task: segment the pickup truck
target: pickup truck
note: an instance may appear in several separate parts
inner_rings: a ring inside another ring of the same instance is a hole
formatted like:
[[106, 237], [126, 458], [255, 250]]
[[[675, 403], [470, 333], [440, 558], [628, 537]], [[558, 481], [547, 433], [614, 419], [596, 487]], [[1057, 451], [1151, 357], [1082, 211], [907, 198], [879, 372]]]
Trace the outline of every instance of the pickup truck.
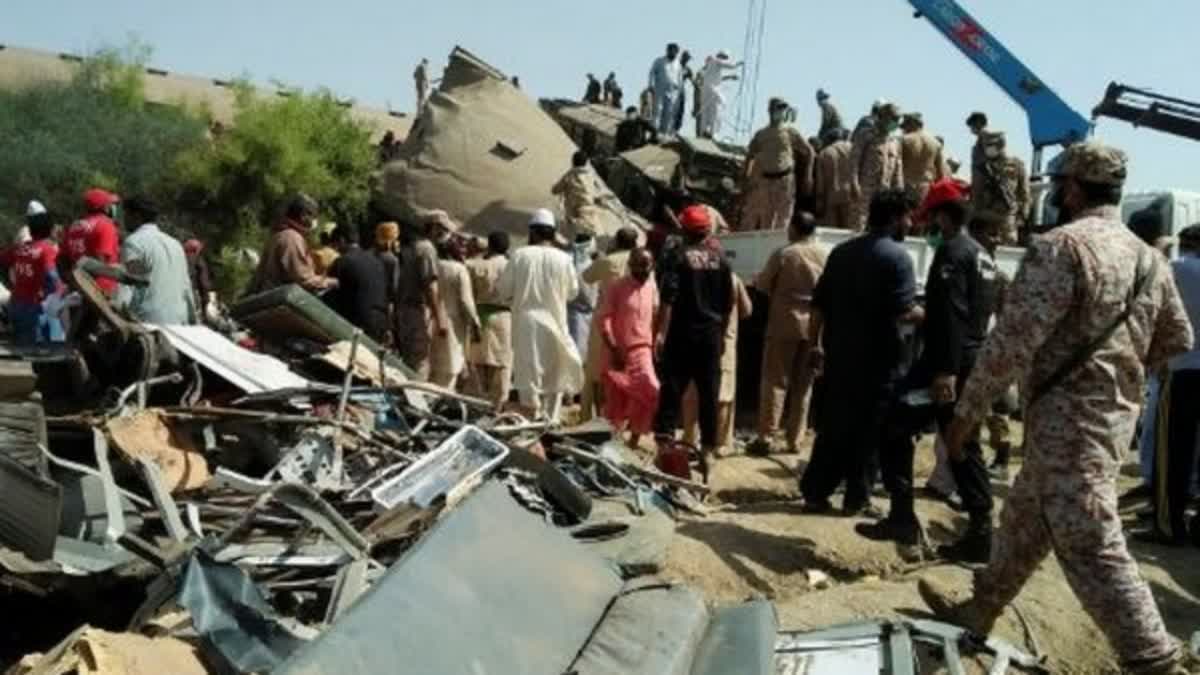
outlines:
[[[1126, 222], [1133, 213], [1148, 208], [1162, 210], [1167, 226], [1167, 235], [1174, 236], [1188, 225], [1200, 223], [1200, 193], [1181, 190], [1153, 190], [1127, 193], [1122, 203], [1122, 217]], [[756, 278], [773, 252], [788, 243], [785, 230], [767, 231], [735, 232], [718, 237], [734, 270], [748, 285]], [[904, 245], [913, 259], [918, 283], [923, 285], [933, 258], [934, 248], [923, 238], [911, 237], [905, 240]], [[996, 253], [997, 264], [1010, 279], [1016, 274], [1025, 250], [1019, 247], [1000, 247]], [[856, 235], [851, 231], [818, 227], [817, 236], [819, 241], [829, 249]], [[1056, 215], [1046, 200], [1044, 192], [1039, 194], [1036, 211], [1041, 222], [1054, 222]]]

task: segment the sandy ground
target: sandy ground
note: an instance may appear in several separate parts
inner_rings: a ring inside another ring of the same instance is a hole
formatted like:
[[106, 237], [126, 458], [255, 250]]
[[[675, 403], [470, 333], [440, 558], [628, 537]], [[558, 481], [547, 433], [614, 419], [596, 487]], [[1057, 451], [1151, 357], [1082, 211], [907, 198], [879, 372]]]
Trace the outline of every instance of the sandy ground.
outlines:
[[[712, 513], [707, 517], [683, 517], [669, 553], [666, 575], [705, 590], [714, 603], [731, 603], [758, 596], [776, 601], [782, 629], [808, 629], [863, 619], [902, 615], [928, 618], [928, 610], [916, 592], [916, 580], [930, 575], [966, 589], [971, 578], [968, 569], [933, 561], [905, 560], [894, 545], [869, 541], [855, 534], [853, 527], [864, 520], [800, 514], [796, 473], [803, 468], [806, 455], [759, 458], [736, 456], [720, 460], [713, 473]], [[1048, 654], [1053, 673], [1116, 673], [1112, 654], [1103, 636], [1071, 592], [1053, 556], [1043, 564], [1015, 603], [1034, 638], [1030, 641], [1017, 614], [1010, 608], [998, 627], [998, 634], [1015, 644]], [[1172, 633], [1185, 642], [1200, 625], [1200, 549], [1177, 549], [1130, 542]], [[932, 542], [941, 543], [953, 539], [966, 520], [940, 501], [921, 499], [916, 506]], [[922, 485], [934, 462], [929, 441], [918, 448], [917, 485]], [[888, 506], [882, 492], [874, 501], [881, 510]], [[997, 484], [997, 495], [1002, 497], [1006, 486]], [[817, 589], [810, 583], [825, 577]]]

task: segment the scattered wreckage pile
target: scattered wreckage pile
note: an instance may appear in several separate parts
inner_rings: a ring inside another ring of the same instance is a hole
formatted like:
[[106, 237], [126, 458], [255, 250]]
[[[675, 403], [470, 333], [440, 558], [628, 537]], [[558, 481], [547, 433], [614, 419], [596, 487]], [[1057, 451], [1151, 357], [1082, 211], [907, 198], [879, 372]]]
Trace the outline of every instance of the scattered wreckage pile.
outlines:
[[[242, 302], [232, 313], [252, 333], [256, 351], [208, 328], [132, 324], [105, 303], [85, 271], [75, 281], [103, 326], [98, 340], [80, 347], [93, 372], [107, 372], [103, 359], [126, 365], [121, 387], [80, 410], [65, 411], [48, 397], [0, 405], [0, 579], [11, 621], [2, 652], [11, 673], [354, 673], [403, 672], [591, 674], [838, 672], [848, 663], [895, 663], [957, 655], [960, 644], [1034, 663], [1008, 647], [973, 642], [951, 627], [923, 622], [858, 625], [827, 634], [779, 633], [774, 608], [765, 599], [712, 609], [699, 591], [658, 579], [680, 510], [701, 514], [706, 487], [649, 469], [601, 424], [560, 430], [496, 411], [490, 403], [412, 380], [404, 367], [298, 287], [283, 288]], [[13, 362], [32, 366], [38, 388], [49, 393], [78, 356], [42, 356]]]

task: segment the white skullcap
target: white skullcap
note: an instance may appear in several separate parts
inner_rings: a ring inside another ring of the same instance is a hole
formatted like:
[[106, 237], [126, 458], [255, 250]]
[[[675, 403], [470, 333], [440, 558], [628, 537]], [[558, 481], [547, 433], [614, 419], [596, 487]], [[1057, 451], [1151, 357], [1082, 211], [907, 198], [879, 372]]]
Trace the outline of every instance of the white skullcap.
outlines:
[[529, 222], [529, 226], [540, 226], [557, 229], [557, 223], [554, 213], [548, 209], [542, 208], [536, 210], [533, 214]]
[[47, 213], [45, 206], [40, 202], [36, 200], [31, 200], [27, 207], [26, 216], [31, 216], [42, 215]]

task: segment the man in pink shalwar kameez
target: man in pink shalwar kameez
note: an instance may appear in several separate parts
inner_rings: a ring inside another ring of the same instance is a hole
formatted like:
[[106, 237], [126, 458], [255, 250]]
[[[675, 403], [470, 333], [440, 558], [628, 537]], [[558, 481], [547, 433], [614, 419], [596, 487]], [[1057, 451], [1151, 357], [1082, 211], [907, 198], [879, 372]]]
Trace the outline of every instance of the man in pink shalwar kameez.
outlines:
[[636, 448], [642, 434], [651, 432], [658, 404], [660, 385], [653, 363], [654, 323], [659, 301], [657, 286], [652, 279], [653, 258], [646, 249], [637, 249], [630, 254], [627, 274], [608, 287], [598, 313], [598, 323], [611, 357], [602, 379], [605, 389], [605, 417], [619, 430], [627, 425], [630, 433], [630, 445]]

